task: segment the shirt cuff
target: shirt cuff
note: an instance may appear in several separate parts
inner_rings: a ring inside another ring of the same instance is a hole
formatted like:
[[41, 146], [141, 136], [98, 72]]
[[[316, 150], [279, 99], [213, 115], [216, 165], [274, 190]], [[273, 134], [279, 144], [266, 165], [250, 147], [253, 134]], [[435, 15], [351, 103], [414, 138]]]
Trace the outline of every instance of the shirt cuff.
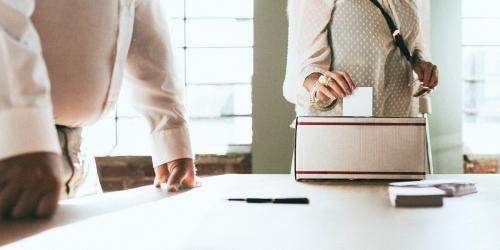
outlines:
[[0, 139], [0, 160], [1, 160], [24, 154], [38, 152], [47, 152], [60, 154], [61, 150], [57, 135], [51, 110], [39, 108], [16, 108], [7, 110], [0, 111]]
[[193, 152], [192, 154], [191, 144], [188, 126], [183, 126], [153, 133], [151, 136], [153, 147], [152, 154], [152, 158], [153, 166], [156, 167], [161, 165], [178, 159], [189, 158], [194, 159]]

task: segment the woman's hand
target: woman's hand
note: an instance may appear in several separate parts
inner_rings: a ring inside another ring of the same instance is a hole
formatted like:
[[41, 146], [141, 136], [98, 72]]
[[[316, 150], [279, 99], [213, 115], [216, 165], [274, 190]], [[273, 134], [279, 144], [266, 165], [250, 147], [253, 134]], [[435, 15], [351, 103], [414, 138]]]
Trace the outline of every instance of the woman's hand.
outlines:
[[432, 91], [438, 84], [438, 70], [437, 66], [429, 62], [421, 60], [414, 63], [414, 70], [417, 74], [420, 81], [422, 81], [422, 85], [431, 89]]
[[[324, 101], [328, 101], [334, 99], [340, 99], [347, 96], [351, 95], [356, 88], [356, 86], [353, 82], [350, 76], [347, 72], [337, 71], [331, 72], [327, 71], [323, 73], [326, 77], [330, 79], [327, 84], [319, 84], [317, 88], [318, 90], [316, 96], [319, 100]], [[320, 73], [314, 73], [305, 78], [304, 85], [309, 92], [312, 87], [318, 80], [321, 75]]]

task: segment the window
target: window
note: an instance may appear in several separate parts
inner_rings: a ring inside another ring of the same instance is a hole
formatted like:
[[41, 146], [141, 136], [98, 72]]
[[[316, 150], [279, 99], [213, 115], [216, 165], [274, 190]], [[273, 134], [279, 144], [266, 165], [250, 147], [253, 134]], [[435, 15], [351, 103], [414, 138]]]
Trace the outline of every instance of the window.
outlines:
[[496, 154], [500, 153], [500, 41], [500, 34], [497, 29], [500, 25], [500, 14], [497, 9], [500, 9], [500, 2], [496, 0], [463, 0], [462, 3], [463, 40], [462, 38], [463, 49], [464, 99], [464, 125], [463, 130], [465, 153], [476, 154]]
[[[164, 10], [168, 13], [170, 28], [177, 51], [178, 63], [185, 80], [186, 90], [186, 104], [190, 117], [191, 136], [195, 153], [202, 154], [225, 154], [232, 151], [248, 151], [252, 141], [251, 94], [251, 79], [253, 72], [253, 0], [169, 0], [162, 2]], [[100, 121], [84, 130], [84, 137], [88, 148], [97, 156], [114, 155], [149, 155], [147, 124], [127, 103], [131, 92], [124, 86], [116, 109]]]

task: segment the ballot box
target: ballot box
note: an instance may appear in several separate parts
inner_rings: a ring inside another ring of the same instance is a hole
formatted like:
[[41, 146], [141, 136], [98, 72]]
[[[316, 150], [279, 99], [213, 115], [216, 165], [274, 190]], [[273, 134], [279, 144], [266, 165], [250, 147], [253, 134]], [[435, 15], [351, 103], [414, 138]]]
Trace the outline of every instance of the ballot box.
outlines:
[[319, 117], [301, 116], [296, 118], [295, 152], [293, 166], [296, 180], [315, 179], [424, 179], [429, 167], [429, 154], [427, 144], [426, 118], [385, 118], [363, 117]]

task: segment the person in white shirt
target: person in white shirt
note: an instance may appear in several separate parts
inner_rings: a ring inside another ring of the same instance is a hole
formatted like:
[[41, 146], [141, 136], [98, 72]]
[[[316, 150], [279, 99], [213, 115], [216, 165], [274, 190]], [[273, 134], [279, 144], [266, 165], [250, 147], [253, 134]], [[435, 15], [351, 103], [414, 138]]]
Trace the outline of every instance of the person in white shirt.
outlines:
[[[156, 187], [167, 181], [169, 191], [175, 191], [182, 186], [193, 187], [197, 185], [186, 114], [183, 102], [184, 83], [176, 76], [173, 50], [166, 20], [159, 6], [160, 0], [110, 0], [102, 1], [80, 0], [37, 0], [35, 5], [35, 0], [0, 0], [0, 216], [6, 218], [44, 217], [54, 215], [61, 192], [68, 197], [100, 191], [93, 158], [85, 157], [81, 149], [81, 128], [96, 121], [115, 105], [124, 73], [130, 81], [133, 94], [133, 104], [149, 121], [153, 150], [152, 157], [156, 175], [154, 183]], [[86, 184], [89, 188], [80, 192]]]

